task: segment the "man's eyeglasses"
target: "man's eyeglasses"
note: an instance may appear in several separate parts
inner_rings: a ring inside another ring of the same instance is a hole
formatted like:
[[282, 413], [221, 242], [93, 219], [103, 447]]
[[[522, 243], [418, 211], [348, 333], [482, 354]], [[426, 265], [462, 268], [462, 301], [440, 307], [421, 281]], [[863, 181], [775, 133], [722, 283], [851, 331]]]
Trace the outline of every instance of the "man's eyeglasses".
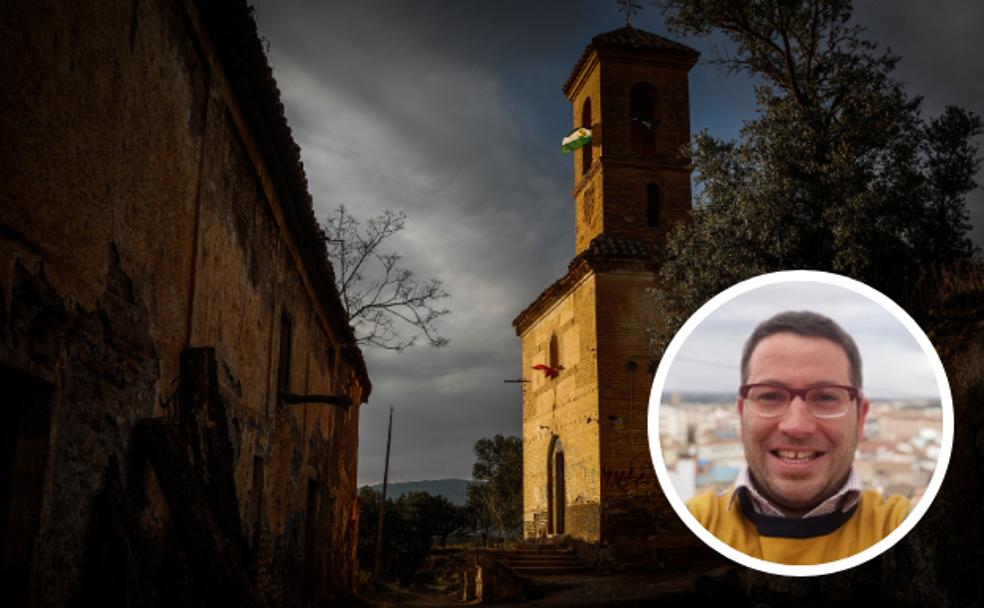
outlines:
[[748, 408], [755, 414], [762, 417], [771, 418], [782, 416], [787, 410], [794, 397], [798, 396], [804, 401], [810, 414], [816, 418], [825, 419], [841, 417], [850, 409], [851, 403], [858, 398], [860, 390], [854, 386], [834, 385], [823, 385], [802, 389], [795, 389], [778, 385], [757, 383], [740, 386], [739, 393]]

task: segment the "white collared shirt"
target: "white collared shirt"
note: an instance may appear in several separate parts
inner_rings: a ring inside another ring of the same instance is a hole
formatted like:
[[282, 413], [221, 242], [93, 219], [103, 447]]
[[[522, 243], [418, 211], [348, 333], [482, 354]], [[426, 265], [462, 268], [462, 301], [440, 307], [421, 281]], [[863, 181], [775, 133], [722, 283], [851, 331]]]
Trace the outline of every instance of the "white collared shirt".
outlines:
[[[805, 518], [828, 514], [838, 510], [845, 512], [854, 507], [860, 500], [862, 489], [860, 478], [853, 466], [845, 483], [839, 490], [803, 516]], [[780, 517], [789, 517], [766, 499], [755, 487], [746, 463], [740, 470], [734, 484], [734, 489], [729, 505], [729, 510], [733, 506], [737, 499], [739, 491], [743, 488], [747, 489], [753, 506], [756, 512], [765, 515]]]

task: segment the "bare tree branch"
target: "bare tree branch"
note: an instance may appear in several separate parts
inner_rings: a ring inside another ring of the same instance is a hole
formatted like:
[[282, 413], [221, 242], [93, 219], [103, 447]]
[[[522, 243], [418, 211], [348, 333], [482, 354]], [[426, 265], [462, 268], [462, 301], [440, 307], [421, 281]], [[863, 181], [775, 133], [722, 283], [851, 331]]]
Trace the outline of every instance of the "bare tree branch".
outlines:
[[339, 206], [326, 220], [327, 246], [329, 255], [337, 269], [336, 282], [358, 343], [400, 352], [415, 344], [421, 334], [429, 345], [440, 348], [449, 342], [436, 330], [436, 322], [450, 311], [439, 303], [449, 297], [440, 280], [432, 278], [420, 283], [413, 271], [400, 265], [401, 257], [397, 252], [383, 253], [379, 250], [389, 238], [405, 228], [406, 214], [388, 210], [362, 224], [348, 212], [344, 206]]

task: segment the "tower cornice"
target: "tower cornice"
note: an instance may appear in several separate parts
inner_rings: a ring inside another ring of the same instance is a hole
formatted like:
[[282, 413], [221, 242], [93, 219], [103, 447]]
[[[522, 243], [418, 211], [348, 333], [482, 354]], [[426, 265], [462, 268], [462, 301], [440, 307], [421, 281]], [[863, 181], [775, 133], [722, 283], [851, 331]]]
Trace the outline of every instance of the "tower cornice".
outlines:
[[595, 238], [587, 249], [573, 258], [569, 264], [567, 273], [544, 290], [537, 299], [519, 314], [512, 322], [518, 336], [520, 336], [560, 299], [566, 295], [589, 274], [611, 271], [644, 271], [657, 272], [659, 265], [660, 249], [654, 242], [629, 239], [618, 239], [602, 234]]
[[[677, 66], [689, 69], [699, 58], [699, 52], [685, 45], [641, 29], [627, 26], [597, 35], [589, 42], [564, 85], [562, 91], [571, 100], [576, 92], [572, 90], [579, 77], [582, 83], [585, 74], [589, 73], [593, 63], [588, 65], [590, 61], [597, 62], [599, 54], [628, 57], [638, 57], [642, 53], [658, 56], [660, 61], [668, 65]], [[623, 49], [626, 53], [617, 53]]]

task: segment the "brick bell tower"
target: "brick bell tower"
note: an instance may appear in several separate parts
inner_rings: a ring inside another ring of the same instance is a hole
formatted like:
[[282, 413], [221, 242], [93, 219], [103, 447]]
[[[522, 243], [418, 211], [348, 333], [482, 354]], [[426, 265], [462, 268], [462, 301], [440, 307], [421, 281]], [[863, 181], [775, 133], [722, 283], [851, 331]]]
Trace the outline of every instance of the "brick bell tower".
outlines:
[[679, 151], [690, 141], [688, 73], [699, 54], [690, 48], [639, 29], [625, 27], [595, 37], [578, 62], [563, 89], [574, 110], [574, 125], [593, 129], [593, 142], [575, 152], [573, 197], [575, 202], [576, 255], [582, 253], [596, 237], [603, 234], [613, 238], [663, 243], [668, 227], [688, 215], [691, 206], [690, 163]]
[[658, 254], [670, 227], [690, 215], [691, 197], [689, 160], [680, 152], [690, 139], [688, 73], [699, 57], [694, 49], [645, 31], [627, 26], [592, 38], [562, 89], [573, 106], [573, 126], [592, 129], [592, 143], [574, 151], [575, 255], [565, 276], [551, 285], [512, 322], [522, 342], [523, 376], [527, 381], [523, 396], [524, 484], [524, 537], [531, 538], [560, 535], [582, 542], [582, 557], [631, 561], [656, 549], [689, 544], [692, 539], [662, 495], [651, 464], [646, 429], [648, 396], [651, 382], [646, 328], [654, 323], [647, 289], [657, 287]]

